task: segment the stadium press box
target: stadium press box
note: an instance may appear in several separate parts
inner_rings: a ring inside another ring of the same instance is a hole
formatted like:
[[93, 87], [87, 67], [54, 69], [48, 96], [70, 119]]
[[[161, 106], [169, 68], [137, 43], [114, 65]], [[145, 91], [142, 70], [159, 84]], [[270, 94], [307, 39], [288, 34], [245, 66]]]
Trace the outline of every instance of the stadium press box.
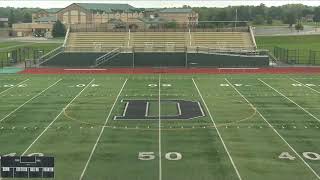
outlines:
[[4, 156], [6, 157], [1, 157], [1, 172], [0, 177], [5, 178], [54, 178], [54, 158], [52, 157], [48, 157], [28, 156]]

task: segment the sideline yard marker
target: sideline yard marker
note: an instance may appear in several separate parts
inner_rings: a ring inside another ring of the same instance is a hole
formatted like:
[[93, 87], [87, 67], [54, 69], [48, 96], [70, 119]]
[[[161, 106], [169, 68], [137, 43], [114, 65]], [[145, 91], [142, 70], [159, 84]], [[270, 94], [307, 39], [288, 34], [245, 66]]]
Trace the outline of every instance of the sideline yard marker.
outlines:
[[158, 98], [159, 103], [158, 107], [159, 125], [158, 123], [159, 128], [158, 130], [159, 142], [157, 143], [159, 143], [158, 147], [159, 145], [159, 155], [158, 153], [159, 159], [159, 180], [162, 180], [162, 165], [161, 158], [162, 154], [161, 149], [161, 74], [159, 74], [158, 86], [159, 92], [158, 91], [158, 96], [159, 100]]
[[103, 126], [101, 129], [100, 133], [96, 141], [90, 154], [88, 159], [82, 172], [80, 176], [79, 180], [82, 180], [88, 166], [94, 153], [97, 146], [104, 131], [104, 129], [109, 119], [118, 99], [126, 84], [128, 79], [126, 79], [121, 88], [111, 108]]
[[281, 135], [269, 122], [248, 99], [235, 87], [231, 84], [227, 78], [225, 78], [225, 79], [232, 88], [247, 102], [249, 106], [256, 109], [257, 112], [260, 116], [268, 125], [282, 140], [301, 160], [309, 169], [317, 178], [318, 179], [320, 179], [320, 177], [314, 170], [299, 154], [282, 136]]
[[75, 99], [81, 95], [84, 90], [90, 86], [90, 84], [96, 79], [92, 79], [87, 85], [69, 102], [51, 122], [38, 136], [28, 147], [22, 154], [22, 156], [26, 154], [27, 152], [37, 141], [51, 126], [60, 116], [74, 101]]
[[[230, 154], [220, 133], [217, 126], [216, 125], [214, 121], [210, 111], [200, 91], [194, 79], [192, 78], [193, 83], [197, 90], [199, 95], [200, 95], [201, 100], [203, 101], [204, 105], [208, 112], [210, 118], [216, 130], [219, 137], [226, 152], [236, 173], [239, 179], [239, 180], [243, 180], [242, 179], [238, 170]], [[205, 126], [204, 127], [205, 129]]]
[[1, 119], [0, 118], [0, 123], [10, 116], [10, 115], [14, 113], [21, 108], [26, 104], [28, 103], [39, 96], [46, 91], [55, 85], [63, 79], [60, 79], [45, 89], [43, 90], [39, 93], [34, 96], [19, 106], [4, 117]]
[[320, 122], [320, 119], [315, 116], [307, 110], [305, 109], [294, 101], [289, 98], [282, 93], [277, 90], [278, 89], [273, 88], [273, 87], [262, 80], [260, 79], [258, 79], [258, 80], [273, 90], [288, 100], [292, 103], [294, 104], [309, 115], [319, 122]]
[[27, 79], [9, 88], [4, 90], [5, 91], [0, 92], [0, 94], [2, 94], [11, 89], [18, 86], [19, 85], [29, 80], [30, 79]]

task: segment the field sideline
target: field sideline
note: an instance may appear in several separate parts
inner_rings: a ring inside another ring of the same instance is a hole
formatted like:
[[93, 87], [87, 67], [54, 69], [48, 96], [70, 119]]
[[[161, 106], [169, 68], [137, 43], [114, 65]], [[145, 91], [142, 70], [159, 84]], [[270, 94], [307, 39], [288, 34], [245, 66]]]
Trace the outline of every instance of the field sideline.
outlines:
[[[307, 180], [320, 179], [320, 113], [319, 109], [320, 93], [320, 79], [318, 75], [295, 74], [227, 75], [183, 74], [115, 75], [80, 74], [70, 75], [25, 75], [1, 75], [0, 80], [0, 133], [0, 155], [46, 155], [55, 157], [55, 179], [64, 180], [120, 180], [124, 179], [141, 180], [196, 180], [225, 180], [267, 180], [271, 179], [292, 180]], [[189, 107], [191, 102], [198, 108], [198, 114], [187, 113], [184, 108]], [[142, 109], [132, 109], [131, 103], [138, 103], [145, 112], [145, 116], [138, 116], [137, 111]], [[185, 115], [190, 119], [179, 118]], [[127, 116], [133, 112], [133, 118]], [[182, 106], [187, 102], [189, 106]]]

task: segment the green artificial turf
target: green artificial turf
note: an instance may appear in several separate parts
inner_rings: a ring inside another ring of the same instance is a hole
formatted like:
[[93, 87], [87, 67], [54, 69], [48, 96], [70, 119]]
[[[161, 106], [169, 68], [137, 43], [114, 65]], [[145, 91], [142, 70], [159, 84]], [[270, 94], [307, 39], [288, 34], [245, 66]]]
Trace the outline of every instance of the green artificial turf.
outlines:
[[[0, 155], [12, 153], [27, 155], [31, 153], [42, 153], [47, 156], [55, 156], [55, 179], [64, 180], [92, 179], [101, 180], [148, 180], [152, 179], [175, 180], [231, 180], [235, 179], [266, 180], [274, 179], [289, 180], [315, 180], [320, 172], [320, 133], [320, 113], [319, 109], [320, 93], [320, 78], [316, 75], [158, 75], [1, 75], [0, 83]], [[125, 104], [122, 100], [129, 99], [152, 100], [156, 102], [152, 108], [153, 116], [159, 114], [159, 100], [182, 100], [199, 101], [206, 116], [188, 120], [162, 120], [161, 116], [178, 113], [175, 104], [161, 102], [159, 119], [147, 120], [114, 120], [114, 116], [122, 116]], [[289, 153], [294, 159], [283, 158]], [[140, 160], [144, 157], [151, 160]]]

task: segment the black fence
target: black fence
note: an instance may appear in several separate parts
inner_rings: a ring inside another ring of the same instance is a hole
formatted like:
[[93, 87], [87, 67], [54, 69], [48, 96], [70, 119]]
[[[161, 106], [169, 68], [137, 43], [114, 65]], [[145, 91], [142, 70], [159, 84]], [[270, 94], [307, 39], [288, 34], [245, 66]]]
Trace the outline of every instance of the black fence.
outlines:
[[0, 67], [10, 66], [15, 64], [24, 62], [27, 60], [33, 60], [37, 59], [50, 51], [50, 49], [40, 48], [24, 47], [22, 47], [20, 48], [8, 50], [0, 51]]
[[274, 47], [273, 50], [273, 54], [277, 60], [289, 64], [296, 64], [315, 65], [320, 65], [320, 51], [317, 51], [309, 49], [291, 49], [278, 47]]

